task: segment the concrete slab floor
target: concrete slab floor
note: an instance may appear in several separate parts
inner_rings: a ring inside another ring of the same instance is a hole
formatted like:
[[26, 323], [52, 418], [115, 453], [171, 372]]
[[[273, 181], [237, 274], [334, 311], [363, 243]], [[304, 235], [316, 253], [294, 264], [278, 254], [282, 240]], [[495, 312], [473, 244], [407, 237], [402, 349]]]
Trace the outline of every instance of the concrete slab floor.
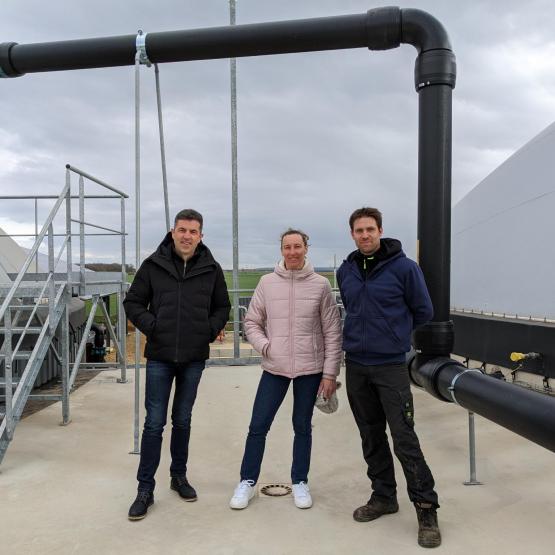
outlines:
[[[133, 383], [117, 384], [118, 371], [104, 372], [71, 395], [72, 424], [59, 427], [61, 409], [58, 403], [24, 420], [17, 427], [15, 437], [0, 468], [0, 553], [5, 554], [185, 554], [408, 554], [424, 552], [416, 543], [417, 524], [414, 509], [407, 499], [403, 475], [397, 462], [400, 512], [367, 524], [352, 520], [352, 509], [367, 501], [370, 491], [358, 435], [343, 389], [339, 390], [340, 410], [331, 416], [315, 411], [312, 461], [310, 483], [315, 506], [308, 510], [297, 510], [290, 496], [279, 498], [256, 496], [245, 511], [231, 511], [227, 504], [236, 484], [250, 413], [260, 373], [260, 367], [213, 367], [205, 370], [194, 412], [188, 476], [200, 495], [197, 503], [184, 503], [168, 486], [169, 449], [166, 432], [154, 504], [144, 521], [128, 522], [126, 513], [135, 493], [138, 456], [128, 454], [132, 447]], [[555, 537], [552, 530], [555, 513], [555, 455], [477, 416], [477, 477], [485, 485], [465, 487], [462, 482], [468, 478], [467, 413], [459, 407], [438, 401], [423, 392], [414, 390], [416, 426], [424, 452], [436, 480], [441, 506], [438, 513], [444, 544], [434, 552], [450, 554], [555, 554]], [[269, 434], [260, 483], [288, 483], [292, 443], [291, 412], [292, 399], [289, 393]]]

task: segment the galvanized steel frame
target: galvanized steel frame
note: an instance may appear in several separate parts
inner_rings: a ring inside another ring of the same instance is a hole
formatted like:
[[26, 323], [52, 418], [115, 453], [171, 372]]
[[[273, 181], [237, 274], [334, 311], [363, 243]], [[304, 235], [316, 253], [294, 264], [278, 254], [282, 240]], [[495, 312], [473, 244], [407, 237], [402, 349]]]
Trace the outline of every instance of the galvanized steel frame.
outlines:
[[[116, 347], [121, 374], [119, 382], [126, 382], [126, 318], [123, 310], [122, 299], [127, 287], [125, 240], [125, 200], [128, 195], [95, 177], [68, 164], [66, 168], [65, 185], [59, 195], [18, 196], [14, 195], [0, 197], [13, 200], [34, 199], [35, 223], [35, 241], [13, 283], [0, 285], [0, 296], [4, 297], [0, 309], [0, 320], [3, 324], [3, 342], [0, 348], [0, 362], [4, 363], [4, 380], [0, 384], [4, 388], [5, 412], [0, 414], [0, 464], [4, 456], [26, 402], [28, 398], [62, 400], [62, 425], [70, 423], [69, 394], [73, 386], [85, 349], [87, 339], [101, 294], [113, 293], [117, 295], [118, 315], [118, 334], [114, 330], [104, 303], [100, 302], [101, 308], [110, 336]], [[85, 270], [85, 225], [109, 231], [108, 235], [121, 235], [121, 273], [115, 278], [88, 282]], [[61, 368], [62, 395], [31, 395], [31, 391], [48, 349], [54, 347], [52, 342], [59, 324], [62, 354], [53, 349]], [[74, 363], [70, 373], [69, 316], [69, 305], [74, 287], [78, 287], [79, 295], [93, 294], [93, 303]], [[120, 230], [111, 229], [85, 221], [85, 202], [86, 198], [101, 198], [120, 199]], [[72, 230], [73, 221], [79, 223], [79, 248], [80, 268], [78, 273], [72, 270]], [[41, 230], [37, 232], [38, 209], [37, 202], [38, 198], [56, 199]], [[48, 273], [38, 273], [38, 250], [46, 236], [48, 247]], [[85, 178], [111, 191], [116, 195], [84, 195]], [[54, 234], [54, 220], [65, 201], [65, 233]], [[19, 352], [23, 339], [27, 334], [39, 332], [32, 352]], [[17, 383], [13, 381], [12, 362], [16, 359], [26, 359], [27, 363]], [[38, 307], [44, 305], [43, 299], [47, 300], [48, 314], [40, 329], [30, 324], [38, 317]], [[79, 195], [71, 195], [71, 171], [79, 176]], [[71, 218], [71, 199], [79, 199], [79, 221]], [[66, 272], [61, 274], [55, 271], [65, 251], [66, 257]], [[16, 302], [18, 298], [32, 297], [35, 304], [22, 306]], [[24, 310], [31, 311], [24, 326], [16, 327]], [[57, 235], [65, 238], [55, 254], [54, 240]], [[12, 347], [14, 333], [20, 335], [17, 345]], [[35, 263], [35, 273], [28, 273], [33, 259]]]

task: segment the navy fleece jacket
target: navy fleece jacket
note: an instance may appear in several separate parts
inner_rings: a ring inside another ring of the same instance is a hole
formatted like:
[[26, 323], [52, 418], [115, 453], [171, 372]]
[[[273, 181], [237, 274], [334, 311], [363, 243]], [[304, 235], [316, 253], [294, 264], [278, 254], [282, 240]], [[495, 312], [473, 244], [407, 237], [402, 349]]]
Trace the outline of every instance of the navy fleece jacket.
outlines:
[[434, 311], [421, 269], [415, 262], [406, 257], [397, 239], [381, 239], [379, 253], [380, 260], [375, 267], [367, 276], [363, 276], [356, 261], [357, 251], [352, 252], [342, 264], [337, 273], [338, 284], [346, 314], [343, 332], [343, 347], [347, 359], [363, 365], [377, 365], [403, 363], [411, 345], [411, 333], [413, 329], [431, 320]]

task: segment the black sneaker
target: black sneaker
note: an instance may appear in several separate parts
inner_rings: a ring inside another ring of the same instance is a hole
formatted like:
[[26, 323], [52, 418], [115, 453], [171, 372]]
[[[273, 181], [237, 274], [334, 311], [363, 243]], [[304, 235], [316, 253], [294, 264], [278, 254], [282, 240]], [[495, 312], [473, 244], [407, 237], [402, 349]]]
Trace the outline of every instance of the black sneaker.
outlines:
[[177, 491], [181, 498], [183, 498], [185, 501], [192, 502], [197, 500], [197, 495], [195, 490], [189, 483], [185, 477], [172, 477], [170, 486], [172, 490]]
[[353, 516], [354, 520], [358, 522], [367, 522], [378, 518], [386, 514], [390, 514], [398, 512], [399, 508], [396, 498], [386, 498], [373, 496], [366, 505], [361, 506], [354, 511]]
[[441, 545], [441, 536], [438, 524], [436, 508], [431, 503], [415, 503], [419, 527], [418, 536], [418, 544], [422, 547], [432, 548]]
[[139, 520], [143, 519], [146, 515], [149, 507], [154, 503], [153, 493], [148, 491], [139, 491], [135, 500], [131, 506], [128, 513], [128, 520]]

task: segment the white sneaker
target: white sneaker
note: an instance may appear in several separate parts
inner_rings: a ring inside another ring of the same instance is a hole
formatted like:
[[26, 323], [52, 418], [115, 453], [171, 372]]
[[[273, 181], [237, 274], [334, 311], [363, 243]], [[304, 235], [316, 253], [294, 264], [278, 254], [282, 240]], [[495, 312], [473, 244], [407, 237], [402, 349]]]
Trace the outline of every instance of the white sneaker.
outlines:
[[253, 497], [255, 493], [254, 482], [253, 480], [242, 480], [237, 486], [232, 497], [230, 501], [230, 507], [233, 509], [243, 509], [247, 507], [250, 501]]
[[312, 507], [312, 499], [310, 494], [308, 485], [304, 482], [300, 482], [297, 484], [293, 484], [292, 488], [295, 506], [301, 509], [306, 509]]

